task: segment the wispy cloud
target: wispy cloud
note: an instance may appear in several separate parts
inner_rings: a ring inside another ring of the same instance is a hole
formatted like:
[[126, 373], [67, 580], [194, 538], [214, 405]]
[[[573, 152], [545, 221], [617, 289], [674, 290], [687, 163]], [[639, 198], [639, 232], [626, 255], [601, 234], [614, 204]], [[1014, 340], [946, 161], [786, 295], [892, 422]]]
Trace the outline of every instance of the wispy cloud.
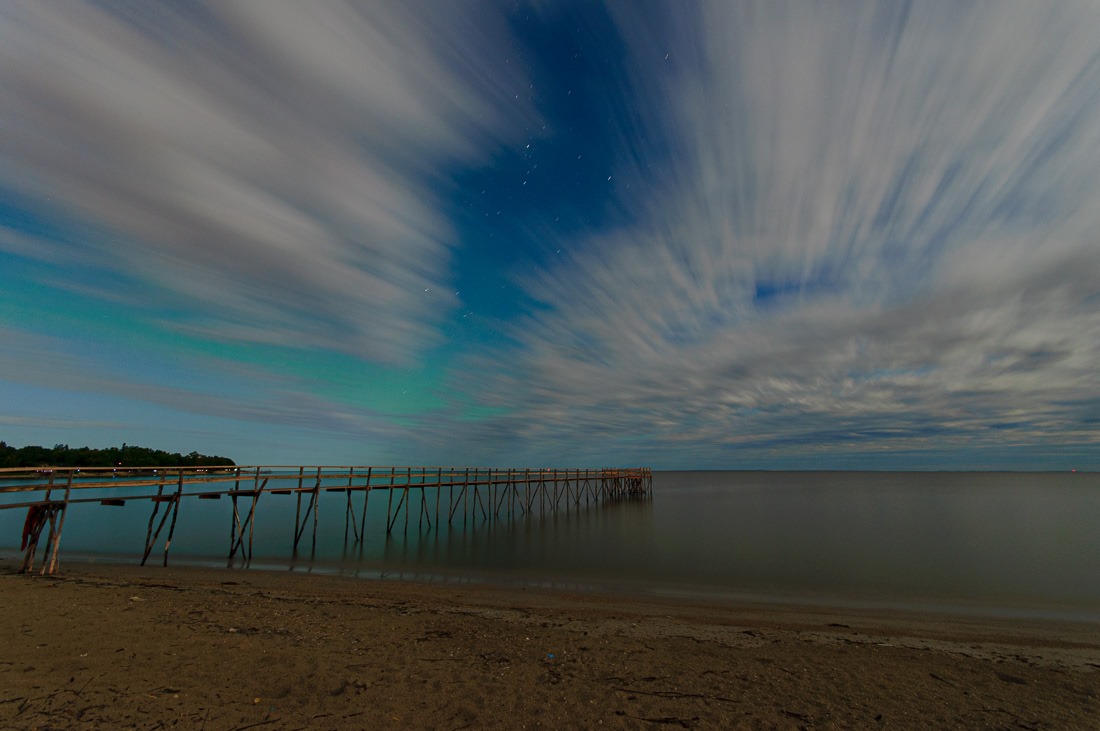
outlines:
[[101, 268], [151, 280], [193, 314], [184, 323], [165, 323], [220, 340], [260, 341], [344, 350], [374, 361], [403, 362], [439, 341], [439, 324], [456, 302], [447, 282], [455, 235], [441, 209], [451, 166], [479, 162], [531, 115], [519, 67], [496, 62], [511, 46], [503, 14], [491, 7], [466, 3], [438, 6], [273, 2], [227, 4], [61, 3], [8, 5], [0, 11], [0, 107], [4, 108], [0, 146], [0, 185], [33, 202], [40, 216], [62, 215], [85, 236], [81, 246], [8, 232], [5, 249], [55, 260], [88, 249]]
[[[661, 465], [770, 465], [842, 454], [849, 464], [936, 463], [934, 456], [1015, 448], [1023, 461], [1094, 452], [1100, 432], [1100, 207], [1100, 11], [1094, 3], [849, 3], [827, 6], [740, 2], [581, 5], [469, 3], [98, 3], [73, 1], [0, 7], [0, 254], [22, 267], [0, 294], [30, 321], [36, 313], [17, 286], [71, 302], [94, 303], [137, 322], [130, 342], [118, 344], [126, 325], [59, 311], [26, 326], [8, 317], [0, 379], [131, 398], [178, 411], [348, 436], [413, 461], [645, 461]], [[353, 387], [363, 362], [389, 369], [399, 395], [419, 371], [430, 388], [450, 368], [444, 396], [421, 399], [420, 416], [384, 414]]]
[[371, 446], [374, 455], [390, 455], [394, 444], [400, 444], [408, 426], [398, 419], [361, 407], [351, 407], [312, 394], [310, 385], [304, 378], [274, 373], [269, 369], [241, 364], [205, 363], [200, 355], [171, 359], [155, 353], [138, 354], [127, 352], [124, 359], [111, 352], [120, 348], [102, 333], [84, 338], [46, 336], [0, 327], [5, 358], [0, 361], [0, 381], [18, 382], [41, 390], [58, 390], [71, 396], [57, 398], [53, 405], [39, 404], [40, 414], [14, 414], [10, 403], [0, 425], [37, 428], [110, 429], [123, 434], [150, 429], [174, 432], [187, 431], [180, 423], [149, 424], [148, 412], [127, 420], [125, 407], [118, 409], [118, 416], [112, 421], [71, 418], [78, 401], [70, 394], [95, 394], [124, 403], [141, 403], [215, 419], [221, 431], [229, 424], [277, 425]]
[[1093, 204], [1100, 192], [1100, 46], [1091, 30], [1100, 20], [1095, 5], [870, 4], [820, 7], [710, 2], [654, 19], [622, 6], [617, 20], [630, 52], [630, 93], [645, 99], [620, 124], [620, 202], [635, 212], [636, 224], [571, 248], [571, 261], [527, 278], [527, 292], [543, 304], [513, 332], [522, 345], [521, 365], [500, 375], [483, 400], [524, 414], [498, 420], [538, 452], [540, 444], [642, 443], [667, 463], [688, 463], [702, 452], [711, 464], [827, 449], [858, 455], [873, 450], [962, 449], [999, 444], [1090, 444], [1100, 435], [1083, 410], [1100, 392], [1094, 364], [1100, 353], [1100, 210]]
[[122, 423], [98, 420], [77, 420], [53, 417], [34, 417], [0, 416], [0, 425], [20, 427], [42, 428], [54, 430], [65, 429], [114, 429], [124, 427]]

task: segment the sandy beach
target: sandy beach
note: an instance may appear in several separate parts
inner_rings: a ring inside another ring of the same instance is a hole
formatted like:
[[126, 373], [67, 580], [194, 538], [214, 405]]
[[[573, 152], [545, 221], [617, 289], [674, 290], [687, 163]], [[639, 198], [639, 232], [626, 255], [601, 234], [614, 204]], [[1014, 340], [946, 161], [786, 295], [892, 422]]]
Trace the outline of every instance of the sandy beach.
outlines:
[[1100, 728], [1100, 629], [1097, 625], [749, 605], [724, 606], [502, 588], [372, 581], [282, 572], [66, 564], [60, 578], [15, 575], [11, 561], [0, 564], [0, 608], [6, 621], [0, 648], [0, 728], [276, 729], [431, 728], [946, 728]]

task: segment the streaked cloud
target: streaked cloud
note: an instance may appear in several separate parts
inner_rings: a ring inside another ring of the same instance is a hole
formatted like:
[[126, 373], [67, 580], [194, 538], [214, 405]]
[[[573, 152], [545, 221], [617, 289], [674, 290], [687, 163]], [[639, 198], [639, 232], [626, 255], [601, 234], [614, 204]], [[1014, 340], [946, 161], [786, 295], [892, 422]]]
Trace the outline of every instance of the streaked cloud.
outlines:
[[514, 329], [524, 357], [484, 398], [521, 416], [501, 420], [539, 454], [564, 441], [579, 448], [610, 441], [679, 464], [772, 463], [824, 451], [849, 454], [852, 466], [876, 450], [947, 452], [995, 446], [1073, 445], [1086, 453], [1099, 435], [1096, 420], [1085, 417], [1100, 393], [1095, 367], [1100, 351], [1100, 211], [1092, 204], [1100, 192], [1100, 48], [1091, 30], [1099, 20], [1096, 5], [865, 4], [836, 7], [738, 3], [662, 6], [668, 15], [655, 19], [618, 5], [617, 19], [629, 50], [630, 92], [643, 98], [621, 122], [619, 202], [635, 211], [636, 223], [570, 248], [570, 262], [526, 277], [527, 292], [543, 304]]
[[39, 417], [22, 417], [0, 416], [0, 425], [8, 426], [50, 429], [115, 429], [123, 427], [121, 423], [106, 421], [84, 420], [76, 420], [61, 418]]
[[[138, 399], [173, 411], [309, 431], [318, 445], [330, 436], [411, 462], [628, 462], [673, 466], [991, 466], [1061, 466], [1063, 458], [1096, 462], [1100, 429], [1100, 87], [1100, 7], [1089, 2], [783, 4], [771, 2], [359, 4], [264, 2], [170, 4], [65, 2], [0, 8], [0, 254], [18, 268], [0, 295], [11, 307], [0, 380]], [[390, 409], [417, 382], [423, 391], [404, 415]]]
[[220, 4], [17, 3], [0, 10], [0, 105], [3, 109], [0, 185], [34, 202], [41, 217], [63, 216], [82, 240], [76, 245], [8, 233], [0, 246], [23, 255], [30, 245], [43, 258], [91, 256], [101, 268], [155, 283], [163, 297], [176, 298], [189, 316], [159, 324], [216, 339], [337, 349], [382, 362], [405, 362], [440, 341], [439, 326], [456, 302], [447, 281], [455, 237], [441, 206], [448, 192], [450, 167], [481, 161], [515, 132], [512, 125], [532, 116], [520, 70], [496, 62], [510, 45], [503, 14], [481, 4], [420, 5], [268, 2]]

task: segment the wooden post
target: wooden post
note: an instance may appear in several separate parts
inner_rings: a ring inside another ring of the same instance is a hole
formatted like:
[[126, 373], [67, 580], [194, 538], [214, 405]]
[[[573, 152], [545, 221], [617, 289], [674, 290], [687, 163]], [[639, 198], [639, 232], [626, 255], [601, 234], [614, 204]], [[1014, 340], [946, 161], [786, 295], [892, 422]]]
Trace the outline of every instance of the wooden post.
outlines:
[[481, 507], [483, 517], [483, 521], [487, 521], [487, 515], [484, 503], [479, 490], [480, 477], [480, 468], [475, 468], [474, 493], [474, 499], [477, 505]]
[[436, 494], [435, 513], [435, 523], [437, 527], [439, 524], [440, 501], [442, 489], [442, 468], [440, 467], [437, 472]]
[[51, 504], [47, 503], [28, 507], [28, 514], [24, 528], [26, 541], [25, 553], [18, 570], [20, 574], [33, 570], [34, 561], [41, 532], [47, 522]]
[[313, 505], [313, 531], [311, 549], [311, 558], [315, 555], [316, 550], [317, 532], [319, 517], [319, 498], [322, 476], [322, 468], [318, 465], [317, 472], [317, 477], [313, 493], [314, 498]]
[[239, 486], [241, 470], [241, 467], [236, 467], [234, 471], [235, 478], [233, 490], [231, 494], [232, 512], [230, 517], [231, 529], [230, 552], [227, 559], [232, 562], [233, 554], [233, 548], [236, 538], [235, 532], [237, 523], [236, 497], [235, 493], [239, 490]]
[[350, 489], [345, 489], [345, 523], [344, 546], [346, 550], [348, 540], [349, 530], [354, 531], [355, 542], [358, 542], [358, 527], [355, 521], [354, 511]]
[[26, 543], [24, 556], [19, 566], [18, 573], [22, 574], [33, 570], [34, 560], [42, 531], [48, 522], [51, 527], [50, 533], [47, 539], [47, 554], [44, 558], [44, 569], [48, 564], [49, 546], [52, 542], [55, 506], [51, 500], [55, 477], [55, 473], [51, 471], [43, 502], [38, 504], [29, 506], [25, 524], [23, 537]]
[[418, 484], [421, 494], [421, 499], [418, 514], [418, 529], [423, 529], [423, 518], [426, 511], [424, 492], [424, 484], [426, 471], [426, 467], [418, 467]]
[[448, 483], [449, 499], [449, 518], [448, 523], [450, 526], [453, 517], [454, 509], [454, 486], [456, 471], [456, 467], [452, 466], [449, 471]]
[[344, 545], [346, 549], [348, 539], [349, 529], [349, 524], [354, 534], [356, 542], [359, 542], [358, 527], [355, 520], [354, 509], [352, 501], [352, 487], [354, 472], [354, 467], [349, 467], [349, 473], [348, 480], [345, 492], [346, 496], [345, 525]]
[[297, 489], [295, 493], [296, 497], [296, 507], [294, 531], [293, 552], [295, 556], [297, 553], [298, 538], [301, 508], [304, 473], [304, 466], [300, 466]]
[[239, 514], [237, 504], [237, 496], [236, 491], [230, 496], [232, 505], [230, 518], [231, 522], [231, 533], [230, 548], [227, 561], [232, 562], [235, 552], [235, 547], [237, 543], [237, 538], [236, 533], [237, 527], [240, 523]]
[[[466, 479], [465, 483], [462, 487], [462, 528], [466, 528], [466, 519], [470, 517], [470, 468], [466, 466]], [[477, 480], [477, 473], [478, 467], [474, 467], [474, 484]]]
[[486, 510], [484, 502], [482, 503], [483, 515], [483, 519], [487, 521], [491, 521], [492, 517], [494, 478], [495, 472], [492, 467], [486, 469], [486, 483], [485, 498], [488, 502], [488, 510]]
[[297, 556], [297, 549], [301, 538], [304, 534], [305, 527], [312, 511], [315, 511], [317, 495], [315, 491], [308, 491], [310, 495], [305, 512], [299, 524], [296, 519], [293, 553]]
[[421, 496], [421, 517], [427, 519], [428, 523], [428, 529], [431, 530], [432, 525], [427, 503], [426, 494], [425, 490], [426, 486], [427, 466], [421, 468], [420, 488]]
[[[394, 512], [392, 520], [388, 520], [387, 529], [387, 534], [391, 533], [393, 525], [395, 525], [397, 519], [401, 514], [402, 506], [405, 506], [406, 514], [406, 520], [405, 529], [407, 534], [408, 510], [406, 500], [408, 493], [408, 479], [405, 480], [402, 495]], [[395, 473], [396, 466], [391, 469], [391, 478], [390, 497], [391, 503], [394, 490]]]
[[[469, 512], [468, 508], [469, 500], [469, 468], [466, 468], [462, 492], [463, 506], [463, 527], [466, 527]], [[475, 469], [475, 481], [476, 479], [476, 467]]]
[[500, 489], [498, 484], [498, 496], [494, 503], [494, 507], [493, 514], [494, 518], [499, 518], [500, 514], [501, 506], [504, 505], [508, 497], [509, 493], [511, 477], [511, 469], [509, 469], [504, 481], [501, 483], [504, 489]]
[[[60, 509], [60, 519], [59, 517], [57, 528], [52, 537], [52, 541], [48, 547], [48, 555], [49, 559], [47, 564], [44, 568], [47, 575], [55, 575], [58, 564], [58, 555], [61, 537], [66, 517], [72, 488], [73, 474], [71, 468], [68, 474], [64, 500]], [[51, 486], [53, 482], [53, 473], [51, 473]]]
[[373, 467], [368, 467], [368, 472], [367, 472], [362, 511], [360, 523], [360, 534], [362, 542], [365, 543], [365, 522], [371, 485], [372, 471]]
[[[184, 472], [182, 468], [179, 471], [177, 491], [172, 506], [172, 519], [169, 529], [169, 533], [164, 546], [163, 562], [163, 566], [167, 567], [168, 553], [174, 533], [174, 529], [177, 521], [179, 508], [182, 496], [183, 486], [183, 476]], [[250, 534], [250, 544], [251, 542], [251, 532]]]
[[390, 486], [388, 490], [388, 501], [387, 508], [386, 531], [387, 535], [390, 533], [392, 526], [390, 519], [391, 510], [392, 506], [393, 490], [395, 475], [395, 467], [391, 467], [390, 470], [391, 473], [390, 478]]
[[456, 479], [456, 471], [453, 467], [449, 482], [450, 486], [449, 488], [450, 492], [449, 497], [450, 506], [448, 524], [452, 523], [454, 515], [465, 491], [465, 482], [463, 485], [459, 495], [459, 500], [456, 501], [453, 490]]
[[411, 467], [408, 466], [403, 494], [403, 501], [405, 508], [405, 515], [404, 532], [407, 536], [409, 517], [409, 494], [411, 478]]
[[[246, 517], [241, 522], [235, 506], [234, 511], [238, 524], [237, 537], [235, 542], [231, 547], [230, 562], [239, 548], [246, 564], [250, 562], [253, 551], [253, 532], [257, 503], [270, 478], [265, 478], [261, 484], [253, 485], [256, 489], [251, 492], [251, 505]], [[247, 548], [244, 544], [244, 537], [246, 524], [247, 525], [249, 538]], [[296, 554], [296, 543], [295, 545], [295, 556]]]
[[[159, 511], [160, 500], [158, 498], [162, 497], [164, 485], [163, 476], [159, 480], [157, 495], [154, 499], [154, 508], [150, 516], [147, 528], [146, 545], [141, 565], [145, 565], [153, 544], [154, 539], [153, 534], [153, 526], [155, 518]], [[236, 507], [234, 504], [234, 512], [236, 512]]]

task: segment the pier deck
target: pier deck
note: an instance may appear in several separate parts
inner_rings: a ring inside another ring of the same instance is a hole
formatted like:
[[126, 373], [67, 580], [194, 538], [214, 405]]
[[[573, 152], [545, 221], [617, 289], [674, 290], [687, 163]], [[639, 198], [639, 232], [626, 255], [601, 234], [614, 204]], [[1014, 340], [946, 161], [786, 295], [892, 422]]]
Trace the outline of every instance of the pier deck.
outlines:
[[310, 549], [316, 551], [320, 498], [323, 493], [344, 493], [344, 538], [359, 543], [366, 539], [366, 512], [371, 493], [383, 489], [387, 503], [385, 533], [390, 534], [403, 517], [402, 529], [407, 531], [414, 512], [418, 530], [456, 521], [479, 524], [535, 514], [614, 500], [650, 497], [653, 476], [650, 468], [544, 469], [522, 468], [375, 466], [218, 466], [195, 468], [160, 467], [72, 468], [68, 467], [0, 468], [0, 510], [26, 509], [21, 549], [25, 551], [19, 572], [32, 572], [42, 532], [48, 528], [40, 574], [55, 574], [68, 506], [91, 503], [115, 507], [138, 501], [151, 504], [142, 564], [147, 562], [167, 526], [162, 562], [165, 566], [181, 505], [186, 499], [219, 500], [226, 497], [231, 504], [229, 560], [251, 561], [257, 503], [264, 495], [296, 497], [293, 550], [296, 554], [308, 528], [312, 525]]

